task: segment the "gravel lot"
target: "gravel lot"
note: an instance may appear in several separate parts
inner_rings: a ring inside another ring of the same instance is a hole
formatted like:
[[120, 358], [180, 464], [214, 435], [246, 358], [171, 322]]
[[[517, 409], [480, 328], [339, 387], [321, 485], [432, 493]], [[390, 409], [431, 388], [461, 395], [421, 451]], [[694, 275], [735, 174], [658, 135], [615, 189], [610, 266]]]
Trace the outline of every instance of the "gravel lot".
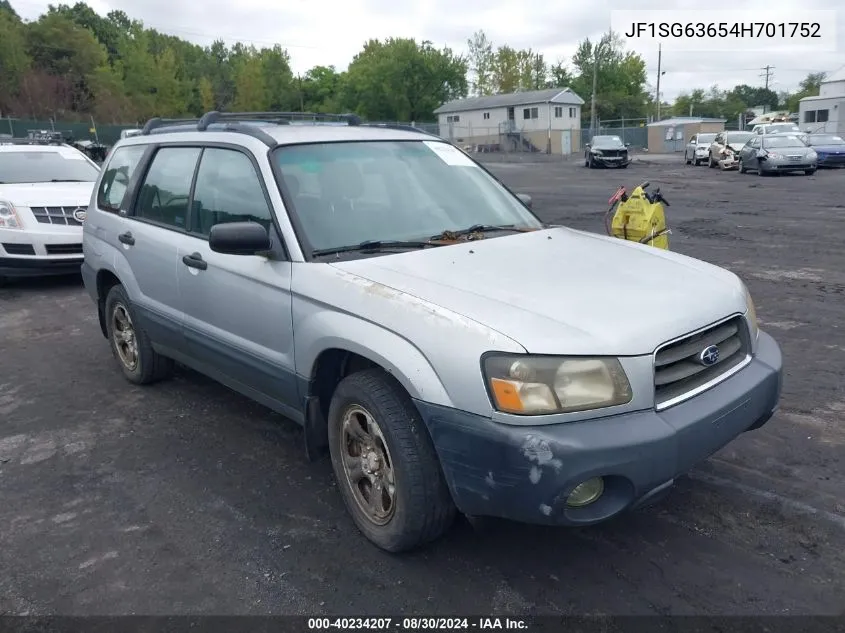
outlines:
[[[496, 523], [480, 534], [461, 520], [447, 537], [425, 551], [398, 558], [379, 552], [356, 532], [332, 484], [329, 463], [307, 464], [297, 426], [191, 372], [183, 371], [173, 381], [145, 389], [132, 387], [121, 378], [97, 325], [94, 308], [77, 279], [19, 283], [0, 292], [0, 613], [65, 614], [284, 614], [558, 613], [653, 614], [842, 614], [845, 591], [845, 389], [845, 311], [845, 171], [772, 178], [684, 166], [678, 157], [648, 157], [624, 171], [588, 171], [577, 161], [491, 163], [491, 168], [517, 191], [530, 193], [542, 219], [600, 232], [605, 203], [617, 185], [649, 180], [670, 200], [671, 249], [728, 267], [745, 279], [755, 297], [762, 324], [782, 345], [786, 367], [782, 409], [764, 429], [740, 438], [682, 481], [664, 502], [604, 526], [569, 531]], [[578, 265], [561, 254], [560, 274]]]

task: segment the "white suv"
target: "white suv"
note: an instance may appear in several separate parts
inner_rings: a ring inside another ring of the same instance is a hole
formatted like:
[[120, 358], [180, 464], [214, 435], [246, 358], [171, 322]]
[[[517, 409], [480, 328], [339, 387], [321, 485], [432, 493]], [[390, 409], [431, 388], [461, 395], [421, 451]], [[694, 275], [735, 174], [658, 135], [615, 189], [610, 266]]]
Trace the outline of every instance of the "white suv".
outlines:
[[61, 142], [44, 143], [31, 139], [7, 139], [0, 139], [0, 282], [11, 278], [78, 273], [83, 260], [82, 245], [82, 226], [95, 182], [99, 174], [99, 167], [82, 152]]

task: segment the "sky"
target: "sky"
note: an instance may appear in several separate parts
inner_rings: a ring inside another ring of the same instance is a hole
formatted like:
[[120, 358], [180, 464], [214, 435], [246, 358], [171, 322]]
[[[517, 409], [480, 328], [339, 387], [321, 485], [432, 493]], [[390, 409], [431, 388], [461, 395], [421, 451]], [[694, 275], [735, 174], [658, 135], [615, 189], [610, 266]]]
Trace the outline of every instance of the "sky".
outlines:
[[[586, 37], [597, 39], [611, 27], [613, 11], [629, 11], [631, 3], [621, 0], [591, 0], [587, 3], [504, 0], [290, 0], [88, 0], [88, 4], [101, 15], [116, 8], [156, 29], [204, 45], [221, 38], [229, 44], [239, 41], [260, 46], [282, 45], [290, 54], [294, 73], [304, 73], [314, 65], [333, 65], [342, 71], [367, 40], [406, 36], [465, 53], [467, 39], [480, 28], [495, 45], [506, 44], [543, 53], [548, 62], [569, 61], [579, 42]], [[693, 44], [691, 38], [662, 38], [661, 97], [670, 102], [680, 93], [715, 85], [726, 90], [740, 83], [762, 87], [764, 67], [772, 67], [769, 84], [774, 91], [794, 90], [808, 72], [835, 72], [845, 67], [845, 5], [837, 11], [835, 24], [822, 23], [823, 51], [810, 50], [806, 39], [800, 51], [786, 51], [775, 42], [761, 40], [762, 50], [722, 50], [718, 43]], [[705, 15], [714, 23], [737, 21], [732, 9], [737, 0], [638, 0], [641, 21], [673, 19], [672, 11], [707, 9]], [[759, 21], [772, 20], [795, 22], [814, 19], [813, 11], [827, 10], [838, 3], [819, 0], [745, 0], [741, 5], [743, 13], [755, 12]], [[626, 48], [640, 54], [646, 62], [649, 84], [656, 85], [658, 61], [657, 39], [626, 39]], [[23, 19], [36, 19], [48, 6], [47, 0], [10, 0]]]

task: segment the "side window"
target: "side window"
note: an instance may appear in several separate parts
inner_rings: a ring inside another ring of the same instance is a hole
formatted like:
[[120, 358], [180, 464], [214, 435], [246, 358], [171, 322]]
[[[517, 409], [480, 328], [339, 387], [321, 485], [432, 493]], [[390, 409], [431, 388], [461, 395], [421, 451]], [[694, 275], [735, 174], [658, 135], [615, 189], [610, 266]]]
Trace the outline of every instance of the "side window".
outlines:
[[119, 211], [133, 173], [146, 149], [142, 144], [117, 148], [107, 165], [97, 193], [97, 207], [103, 210], [115, 213]]
[[269, 230], [271, 223], [271, 211], [264, 194], [260, 179], [250, 159], [240, 151], [214, 148], [206, 148], [203, 153], [199, 167], [193, 200], [190, 232], [207, 236], [214, 225], [229, 222], [255, 221]]
[[181, 229], [186, 227], [190, 190], [200, 148], [164, 147], [158, 150], [154, 157], [138, 196], [135, 211], [135, 216], [161, 224]]

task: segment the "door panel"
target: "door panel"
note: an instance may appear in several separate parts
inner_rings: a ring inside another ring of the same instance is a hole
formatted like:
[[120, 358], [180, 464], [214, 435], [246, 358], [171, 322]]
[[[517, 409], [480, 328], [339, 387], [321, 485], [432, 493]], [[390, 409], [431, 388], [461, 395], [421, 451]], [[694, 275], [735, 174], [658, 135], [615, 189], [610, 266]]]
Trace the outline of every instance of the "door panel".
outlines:
[[300, 409], [294, 368], [290, 262], [258, 256], [221, 254], [211, 251], [207, 237], [216, 224], [231, 222], [256, 222], [268, 229], [274, 243], [279, 244], [280, 240], [272, 223], [268, 196], [253, 162], [254, 158], [237, 150], [209, 147], [204, 150], [197, 173], [189, 223], [190, 234], [181, 245], [178, 254], [178, 278], [184, 316], [183, 329], [190, 355], [200, 369], [244, 393], [294, 417]]
[[[291, 286], [291, 262], [271, 261], [261, 256], [227, 255], [213, 252], [205, 239], [191, 237], [178, 249], [179, 279], [184, 315], [184, 332], [191, 357], [211, 369], [288, 407], [297, 408], [298, 394], [294, 370]], [[205, 269], [190, 267], [182, 262], [182, 258], [198, 253], [207, 264]]]

